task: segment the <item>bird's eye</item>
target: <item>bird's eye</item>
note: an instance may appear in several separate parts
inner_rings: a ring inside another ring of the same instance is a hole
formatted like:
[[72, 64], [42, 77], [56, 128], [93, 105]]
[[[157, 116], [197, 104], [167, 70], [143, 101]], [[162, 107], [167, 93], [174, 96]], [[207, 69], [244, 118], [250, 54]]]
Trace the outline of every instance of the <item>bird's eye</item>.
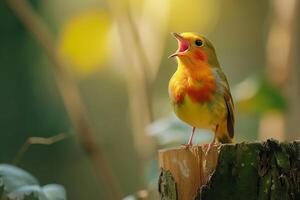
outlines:
[[202, 46], [203, 43], [202, 40], [198, 39], [195, 41], [195, 45], [198, 46]]

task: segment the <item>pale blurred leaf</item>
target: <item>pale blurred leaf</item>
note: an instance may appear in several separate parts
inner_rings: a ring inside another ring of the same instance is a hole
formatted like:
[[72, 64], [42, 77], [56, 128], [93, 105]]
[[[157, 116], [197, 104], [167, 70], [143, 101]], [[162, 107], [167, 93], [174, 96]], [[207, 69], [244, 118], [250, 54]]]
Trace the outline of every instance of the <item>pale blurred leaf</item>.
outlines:
[[9, 198], [11, 199], [26, 200], [28, 199], [33, 200], [66, 200], [66, 193], [64, 188], [60, 185], [55, 184], [52, 184], [41, 187], [37, 185], [31, 185], [23, 186], [9, 194]]
[[125, 200], [137, 200], [137, 199], [134, 195], [131, 195], [127, 196], [124, 198], [122, 199]]
[[65, 200], [67, 199], [66, 194], [65, 188], [63, 186], [56, 184], [48, 184], [50, 185], [46, 185], [42, 187], [43, 192], [44, 192], [48, 199], [49, 200]]
[[14, 191], [9, 194], [8, 193], [9, 199], [18, 200], [48, 200], [48, 199], [41, 189], [40, 186], [36, 185], [25, 185], [27, 186], [23, 186]]
[[39, 184], [37, 180], [30, 174], [22, 169], [16, 167], [11, 165], [5, 164], [0, 164], [0, 186], [4, 186], [6, 192], [9, 193], [23, 186], [28, 185], [37, 185]]
[[[192, 127], [182, 122], [176, 117], [173, 115], [156, 121], [151, 124], [147, 129], [147, 131], [149, 134], [157, 139], [159, 144], [163, 146], [178, 145], [182, 144], [187, 142], [189, 137], [191, 133]], [[210, 141], [212, 138], [212, 133], [210, 130], [202, 129], [196, 129], [196, 133], [194, 137], [194, 144], [202, 143], [206, 143]]]
[[20, 168], [11, 165], [5, 164], [0, 164], [0, 198], [5, 195], [9, 200], [67, 200], [66, 193], [64, 187], [60, 185], [54, 184], [47, 185], [43, 187], [40, 187], [38, 182], [32, 175]]

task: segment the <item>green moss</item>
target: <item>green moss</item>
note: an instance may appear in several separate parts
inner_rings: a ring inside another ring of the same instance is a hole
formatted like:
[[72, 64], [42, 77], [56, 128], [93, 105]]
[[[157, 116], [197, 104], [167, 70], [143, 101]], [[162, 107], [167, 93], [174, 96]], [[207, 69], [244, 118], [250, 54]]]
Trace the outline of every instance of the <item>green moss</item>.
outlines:
[[159, 179], [159, 187], [160, 199], [163, 200], [177, 200], [177, 188], [175, 180], [172, 175], [170, 171], [161, 169], [161, 173]]
[[275, 140], [271, 139], [263, 143], [243, 143], [234, 145], [223, 145], [221, 148], [217, 167], [208, 184], [200, 188], [197, 197], [194, 199], [209, 200], [245, 200], [295, 200], [300, 199], [300, 169], [299, 142], [287, 143], [279, 143]]

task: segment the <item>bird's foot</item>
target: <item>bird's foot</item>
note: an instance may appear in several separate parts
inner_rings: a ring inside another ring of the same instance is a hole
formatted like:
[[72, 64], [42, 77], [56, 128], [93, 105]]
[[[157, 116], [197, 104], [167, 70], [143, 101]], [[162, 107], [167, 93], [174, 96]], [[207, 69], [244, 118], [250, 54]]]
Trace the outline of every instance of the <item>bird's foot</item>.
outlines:
[[189, 144], [181, 144], [181, 147], [185, 149], [188, 149], [192, 147], [193, 146], [192, 143], [187, 143]]
[[215, 144], [213, 143], [208, 144], [204, 145], [205, 155], [205, 157], [207, 157], [211, 150], [213, 145]]

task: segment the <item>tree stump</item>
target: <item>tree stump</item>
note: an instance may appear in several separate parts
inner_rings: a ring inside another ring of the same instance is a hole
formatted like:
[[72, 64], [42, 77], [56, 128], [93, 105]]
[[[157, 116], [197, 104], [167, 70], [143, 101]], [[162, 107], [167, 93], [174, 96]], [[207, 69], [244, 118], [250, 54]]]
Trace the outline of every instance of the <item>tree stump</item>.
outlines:
[[265, 142], [244, 143], [234, 144], [227, 144], [213, 147], [209, 154], [205, 156], [202, 146], [195, 146], [188, 149], [180, 148], [161, 150], [159, 152], [159, 163], [161, 170], [159, 181], [159, 187], [160, 199], [165, 200], [258, 200], [300, 200], [300, 141], [280, 143], [272, 139]]

